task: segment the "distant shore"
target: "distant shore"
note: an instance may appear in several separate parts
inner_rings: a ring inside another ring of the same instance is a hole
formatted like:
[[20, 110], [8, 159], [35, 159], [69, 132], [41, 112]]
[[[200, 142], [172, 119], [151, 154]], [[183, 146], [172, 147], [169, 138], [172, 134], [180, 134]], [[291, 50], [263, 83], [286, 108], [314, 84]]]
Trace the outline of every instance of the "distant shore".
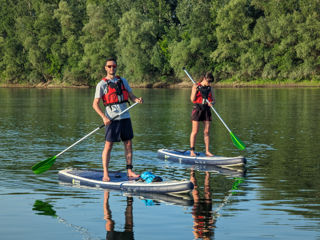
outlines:
[[[320, 87], [320, 81], [314, 81], [292, 82], [282, 82], [278, 81], [274, 82], [273, 81], [267, 82], [256, 81], [248, 82], [236, 82], [222, 81], [217, 83], [213, 83], [215, 88], [294, 88], [309, 87], [313, 87], [317, 88]], [[65, 83], [61, 83], [57, 84], [58, 83], [46, 82], [48, 83], [28, 84], [8, 84], [0, 83], [0, 88], [91, 88], [95, 86], [81, 85], [74, 85]], [[152, 83], [142, 83], [138, 84], [129, 82], [131, 87], [136, 88], [190, 88], [192, 82], [188, 81], [184, 81], [177, 83], [166, 83], [162, 82]]]

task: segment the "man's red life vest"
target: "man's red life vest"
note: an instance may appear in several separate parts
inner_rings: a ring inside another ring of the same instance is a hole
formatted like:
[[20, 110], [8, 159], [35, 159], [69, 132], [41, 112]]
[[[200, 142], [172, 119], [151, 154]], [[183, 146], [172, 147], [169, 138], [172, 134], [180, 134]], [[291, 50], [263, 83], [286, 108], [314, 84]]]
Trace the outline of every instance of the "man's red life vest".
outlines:
[[205, 99], [208, 99], [209, 102], [213, 102], [213, 100], [211, 88], [210, 86], [202, 86], [199, 82], [198, 84], [197, 91], [195, 99], [193, 102], [195, 104], [204, 104], [206, 103]]
[[116, 76], [116, 82], [112, 82], [107, 80], [107, 78], [103, 78], [102, 80], [104, 80], [107, 84], [107, 86], [102, 97], [103, 102], [105, 106], [108, 106], [121, 103], [128, 102], [129, 97], [129, 93], [125, 87], [122, 80], [119, 76]]

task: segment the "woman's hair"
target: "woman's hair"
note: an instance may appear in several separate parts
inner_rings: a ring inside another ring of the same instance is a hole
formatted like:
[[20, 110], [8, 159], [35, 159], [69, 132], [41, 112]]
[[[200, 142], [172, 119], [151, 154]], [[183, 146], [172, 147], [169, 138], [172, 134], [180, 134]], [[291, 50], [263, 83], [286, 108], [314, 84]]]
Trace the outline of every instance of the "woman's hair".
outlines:
[[214, 77], [212, 73], [213, 72], [207, 72], [204, 74], [204, 78], [208, 79], [209, 82], [214, 82]]
[[213, 72], [205, 72], [207, 73], [203, 74], [203, 76], [199, 81], [199, 83], [203, 81], [204, 78], [208, 79], [209, 82], [214, 82], [214, 77], [212, 73]]

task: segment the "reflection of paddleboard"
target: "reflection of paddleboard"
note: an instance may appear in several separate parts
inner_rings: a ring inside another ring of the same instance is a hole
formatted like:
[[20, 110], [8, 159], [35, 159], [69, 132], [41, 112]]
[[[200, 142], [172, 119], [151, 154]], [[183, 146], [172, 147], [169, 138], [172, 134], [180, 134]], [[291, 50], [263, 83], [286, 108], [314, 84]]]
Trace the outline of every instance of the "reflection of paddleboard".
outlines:
[[106, 182], [102, 181], [103, 173], [101, 170], [89, 170], [67, 169], [59, 171], [59, 179], [63, 182], [71, 183], [77, 186], [86, 186], [107, 189], [120, 190], [125, 192], [129, 192], [136, 193], [143, 192], [168, 194], [187, 193], [193, 190], [193, 184], [189, 180], [173, 181], [154, 182], [150, 183], [142, 182], [137, 179], [128, 179], [127, 174], [123, 172], [109, 172], [110, 181]]
[[192, 206], [194, 203], [193, 199], [191, 195], [192, 194], [182, 194], [184, 195], [175, 194], [177, 195], [169, 194], [149, 193], [140, 193], [131, 195], [130, 193], [128, 194], [124, 194], [127, 196], [129, 195], [138, 197], [141, 199], [148, 199], [153, 200], [156, 202], [160, 202], [168, 204], [184, 206]]
[[226, 176], [235, 177], [244, 177], [246, 172], [245, 168], [241, 167], [242, 168], [236, 168], [224, 166], [208, 165], [200, 164], [196, 164], [191, 166], [191, 169], [199, 171], [207, 171], [212, 173], [221, 174]]
[[190, 156], [190, 151], [177, 150], [159, 149], [158, 152], [158, 157], [167, 160], [188, 164], [202, 164], [207, 165], [228, 166], [241, 166], [245, 165], [246, 161], [246, 159], [242, 156], [233, 157], [229, 157], [217, 156], [209, 157], [202, 153], [196, 152], [197, 156], [193, 157]]

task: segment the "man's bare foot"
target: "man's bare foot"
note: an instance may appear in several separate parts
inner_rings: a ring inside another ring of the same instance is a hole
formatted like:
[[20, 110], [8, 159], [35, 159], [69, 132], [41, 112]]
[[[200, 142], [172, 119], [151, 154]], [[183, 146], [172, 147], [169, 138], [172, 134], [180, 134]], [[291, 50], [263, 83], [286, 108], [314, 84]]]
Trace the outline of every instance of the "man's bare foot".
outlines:
[[196, 157], [196, 155], [194, 151], [190, 151], [190, 156], [192, 157]]
[[131, 170], [129, 171], [128, 169], [127, 174], [127, 176], [130, 178], [137, 178], [141, 176], [137, 174], [136, 174]]
[[110, 180], [109, 176], [103, 176], [103, 179], [102, 180], [106, 182], [109, 182]]
[[214, 156], [215, 155], [209, 152], [206, 152], [206, 156], [211, 157], [212, 157]]

